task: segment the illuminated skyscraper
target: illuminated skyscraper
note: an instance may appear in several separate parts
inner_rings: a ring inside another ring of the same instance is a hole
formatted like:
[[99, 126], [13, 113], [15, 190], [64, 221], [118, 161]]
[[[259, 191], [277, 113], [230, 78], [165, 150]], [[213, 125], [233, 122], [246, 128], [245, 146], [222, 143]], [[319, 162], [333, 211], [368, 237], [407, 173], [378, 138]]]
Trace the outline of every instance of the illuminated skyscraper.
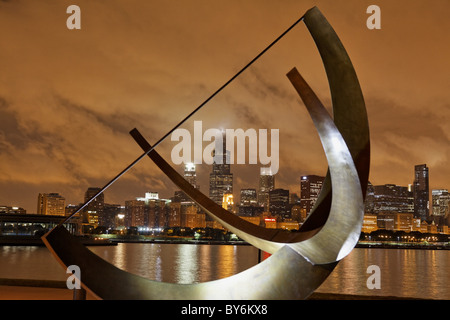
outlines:
[[300, 205], [302, 209], [306, 211], [306, 215], [308, 215], [316, 202], [322, 188], [323, 182], [325, 178], [321, 176], [313, 175], [307, 175], [305, 176], [301, 176], [300, 186], [301, 188]]
[[425, 163], [421, 165], [416, 165], [415, 168], [414, 193], [414, 217], [419, 218], [423, 221], [426, 221], [429, 217], [429, 172], [428, 168]]
[[389, 184], [374, 186], [370, 184], [367, 190], [368, 190], [365, 203], [365, 212], [376, 214], [384, 212], [410, 213], [414, 213], [414, 207], [413, 194], [408, 187]]
[[258, 201], [256, 189], [246, 188], [248, 189], [241, 189], [240, 194], [240, 201], [238, 211], [238, 215], [242, 216], [251, 217], [257, 216], [263, 212], [264, 208], [258, 205]]
[[290, 218], [289, 194], [289, 190], [281, 189], [276, 189], [269, 191], [269, 210], [272, 216], [276, 216], [282, 219]]
[[212, 172], [210, 175], [209, 195], [210, 199], [217, 203], [218, 205], [222, 206], [223, 198], [224, 194], [233, 194], [233, 175], [230, 171], [230, 152], [226, 148], [226, 138], [224, 133], [223, 136], [223, 146], [221, 150], [214, 150], [213, 153], [214, 161], [212, 167]]
[[[197, 185], [196, 180], [196, 169], [195, 164], [191, 163], [186, 163], [184, 169], [184, 177], [194, 188], [198, 189], [201, 188]], [[174, 196], [174, 201], [176, 202], [185, 203], [189, 202], [189, 204], [194, 204], [194, 201], [187, 196], [183, 191], [179, 190], [176, 190]]]
[[39, 193], [38, 198], [37, 210], [37, 214], [50, 215], [65, 215], [65, 198], [57, 193]]
[[256, 189], [241, 189], [240, 194], [240, 205], [243, 206], [256, 206], [257, 204], [257, 196]]
[[432, 191], [432, 216], [434, 223], [440, 227], [444, 225], [449, 225], [450, 217], [450, 195], [447, 189], [437, 189]]
[[275, 179], [274, 174], [273, 176], [271, 170], [272, 169], [264, 167], [260, 169], [259, 185], [258, 200], [258, 204], [259, 206], [263, 206], [265, 211], [269, 211], [269, 192], [275, 189]]
[[194, 163], [187, 163], [185, 164], [184, 173], [184, 177], [190, 184], [196, 188], [198, 188], [197, 184], [196, 183], [196, 168]]
[[[99, 195], [92, 201], [87, 205], [83, 212], [83, 222], [88, 223], [94, 226], [99, 226], [99, 221], [103, 215], [104, 205], [104, 195], [103, 193]], [[84, 201], [86, 202], [98, 193], [102, 188], [89, 187], [85, 194]]]

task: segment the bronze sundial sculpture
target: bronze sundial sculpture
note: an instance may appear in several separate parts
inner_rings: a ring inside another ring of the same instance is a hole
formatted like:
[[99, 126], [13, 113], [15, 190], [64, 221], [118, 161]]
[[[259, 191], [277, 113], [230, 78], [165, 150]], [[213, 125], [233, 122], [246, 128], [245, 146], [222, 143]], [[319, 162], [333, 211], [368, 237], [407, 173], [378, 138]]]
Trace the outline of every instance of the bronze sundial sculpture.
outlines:
[[370, 146], [368, 121], [363, 97], [357, 77], [351, 62], [340, 40], [330, 25], [317, 8], [312, 8], [291, 27], [285, 33], [300, 21], [304, 22], [316, 43], [324, 64], [331, 90], [334, 120], [332, 119], [318, 98], [295, 68], [288, 72], [287, 77], [303, 101], [316, 127], [328, 161], [329, 169], [319, 198], [308, 218], [297, 233], [273, 229], [267, 229], [254, 225], [223, 209], [191, 185], [168, 164], [154, 149], [157, 145], [229, 83], [234, 77], [152, 147], [135, 128], [130, 133], [145, 153], [110, 182], [95, 196], [78, 209], [72, 216], [78, 212], [142, 158], [148, 155], [167, 176], [211, 216], [232, 232], [256, 247], [272, 254], [268, 259], [245, 271], [224, 279], [194, 284], [177, 284], [154, 281], [121, 270], [91, 252], [65, 229], [63, 225], [71, 216], [43, 236], [43, 241], [59, 262], [66, 268], [70, 265], [78, 265], [81, 271], [81, 285], [94, 296], [104, 299], [305, 299], [320, 286], [341, 259], [350, 253], [359, 239], [363, 217], [363, 203], [368, 180], [370, 156]]

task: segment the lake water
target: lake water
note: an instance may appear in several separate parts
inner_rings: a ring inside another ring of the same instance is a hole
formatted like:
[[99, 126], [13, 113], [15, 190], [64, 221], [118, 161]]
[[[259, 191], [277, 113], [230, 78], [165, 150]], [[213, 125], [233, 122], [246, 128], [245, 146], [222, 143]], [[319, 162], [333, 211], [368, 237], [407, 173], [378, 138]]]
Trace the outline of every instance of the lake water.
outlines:
[[[450, 250], [377, 249], [355, 248], [351, 254], [341, 261], [333, 272], [317, 291], [319, 292], [425, 298], [430, 299], [450, 299]], [[89, 247], [93, 252], [120, 268], [153, 280], [177, 283], [192, 283], [203, 282], [227, 277], [247, 269], [258, 263], [258, 250], [252, 246], [238, 245], [149, 244], [137, 243], [121, 243], [116, 246], [107, 246]], [[65, 272], [45, 247], [21, 246], [2, 246], [0, 250], [0, 278], [67, 280]], [[371, 274], [366, 271], [371, 264], [380, 267], [380, 289], [369, 289], [366, 283]]]

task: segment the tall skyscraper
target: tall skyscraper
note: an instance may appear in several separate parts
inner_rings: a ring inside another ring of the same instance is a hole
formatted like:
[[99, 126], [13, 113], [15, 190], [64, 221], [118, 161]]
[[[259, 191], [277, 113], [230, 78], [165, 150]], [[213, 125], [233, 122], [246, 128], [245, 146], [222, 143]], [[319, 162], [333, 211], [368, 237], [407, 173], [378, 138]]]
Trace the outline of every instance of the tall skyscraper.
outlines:
[[264, 167], [260, 169], [259, 185], [258, 200], [258, 205], [264, 207], [264, 210], [267, 211], [269, 210], [269, 192], [275, 189], [275, 179], [274, 174], [273, 176], [270, 168], [268, 168]]
[[272, 216], [277, 216], [282, 219], [290, 218], [289, 194], [289, 190], [281, 189], [274, 189], [269, 192], [269, 210]]
[[240, 194], [240, 201], [238, 211], [238, 215], [242, 216], [251, 217], [257, 216], [263, 212], [264, 211], [263, 207], [262, 207], [258, 205], [258, 201], [256, 189], [248, 188], [246, 189], [241, 189]]
[[444, 225], [449, 225], [450, 219], [450, 195], [447, 189], [433, 189], [432, 192], [432, 216], [434, 223], [440, 227]]
[[185, 164], [184, 173], [184, 177], [190, 184], [196, 188], [198, 188], [196, 180], [196, 167], [194, 163], [187, 163]]
[[[99, 220], [101, 220], [103, 215], [104, 207], [104, 195], [103, 193], [98, 196], [86, 206], [83, 212], [83, 222], [95, 226], [95, 227], [99, 225]], [[84, 201], [86, 202], [98, 193], [102, 189], [95, 187], [89, 187], [85, 193]]]
[[248, 188], [246, 189], [241, 189], [240, 194], [240, 205], [243, 206], [256, 206], [257, 204], [257, 196], [256, 189]]
[[368, 187], [367, 185], [366, 195], [364, 203], [364, 212], [368, 214], [373, 213], [374, 207], [374, 187], [370, 181], [368, 181]]
[[414, 191], [413, 189], [414, 197], [414, 217], [419, 218], [423, 221], [426, 221], [429, 217], [429, 172], [428, 168], [425, 163], [421, 165], [415, 165], [415, 170]]
[[[195, 164], [191, 163], [186, 163], [184, 169], [184, 177], [194, 188], [198, 189], [200, 188], [196, 181], [196, 168]], [[185, 203], [189, 202], [189, 204], [194, 204], [194, 201], [187, 196], [183, 191], [179, 190], [176, 190], [174, 194], [174, 201], [176, 202]]]
[[233, 175], [230, 171], [230, 152], [226, 148], [226, 138], [224, 133], [223, 135], [223, 146], [221, 150], [214, 150], [213, 153], [214, 161], [212, 167], [212, 173], [210, 174], [210, 178], [209, 195], [210, 199], [217, 203], [218, 205], [222, 206], [223, 198], [224, 194], [233, 194]]
[[386, 212], [409, 213], [414, 213], [414, 208], [413, 193], [405, 186], [398, 186], [393, 184], [389, 184], [374, 186], [370, 184], [367, 190], [368, 190], [365, 203], [365, 212], [375, 214]]
[[301, 190], [300, 203], [301, 208], [306, 211], [306, 215], [309, 215], [310, 212], [317, 200], [323, 185], [324, 177], [315, 175], [304, 175], [306, 176], [301, 176], [300, 187]]
[[50, 215], [65, 215], [65, 198], [57, 193], [39, 193], [38, 198], [37, 210], [37, 214]]

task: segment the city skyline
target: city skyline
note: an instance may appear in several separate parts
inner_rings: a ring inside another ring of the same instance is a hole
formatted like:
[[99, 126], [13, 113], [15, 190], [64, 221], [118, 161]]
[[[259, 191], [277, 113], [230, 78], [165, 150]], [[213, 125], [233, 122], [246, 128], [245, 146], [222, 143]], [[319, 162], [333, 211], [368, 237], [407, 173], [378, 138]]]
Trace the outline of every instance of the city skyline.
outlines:
[[[348, 51], [359, 78], [367, 106], [372, 146], [370, 180], [374, 185], [393, 184], [405, 186], [414, 182], [414, 165], [426, 163], [430, 170], [429, 189], [449, 189], [450, 118], [447, 51], [449, 22], [446, 15], [450, 8], [448, 1], [435, 1], [432, 6], [424, 1], [379, 1], [382, 22], [380, 31], [366, 28], [367, 4], [356, 0], [337, 4], [330, 1], [286, 1], [280, 6], [271, 1], [226, 2], [206, 6], [204, 1], [154, 3], [140, 1], [138, 6], [118, 1], [102, 4], [79, 1], [82, 18], [81, 30], [66, 30], [66, 5], [49, 1], [31, 2], [0, 2], [0, 32], [4, 50], [0, 55], [0, 204], [19, 206], [33, 213], [38, 193], [58, 192], [64, 195], [69, 203], [78, 203], [89, 186], [102, 186], [142, 153], [127, 132], [136, 126], [150, 142], [156, 141], [234, 74], [310, 7], [317, 5], [334, 27]], [[329, 90], [319, 55], [304, 26], [300, 24], [183, 127], [192, 131], [193, 120], [202, 120], [206, 128], [280, 129], [280, 169], [276, 176], [277, 187], [300, 193], [299, 176], [310, 174], [324, 176], [328, 167], [317, 134], [306, 111], [285, 77], [286, 72], [296, 65], [326, 106], [330, 107]], [[173, 195], [174, 186], [147, 158], [107, 190], [105, 202], [120, 203], [143, 191], [158, 189], [164, 197]], [[233, 165], [235, 190], [258, 186], [260, 165]], [[206, 195], [211, 166], [200, 165], [197, 172], [197, 183]], [[156, 149], [168, 160], [174, 143], [169, 138]]]
[[[404, 186], [389, 183], [374, 185], [368, 180], [368, 185], [365, 214], [371, 214], [379, 212], [408, 212], [413, 213], [419, 217], [421, 209], [414, 206], [414, 183]], [[300, 204], [308, 215], [321, 190], [322, 182], [326, 176], [307, 175], [299, 177], [299, 192], [287, 189], [288, 193], [288, 203], [295, 204], [291, 199], [292, 194], [296, 196], [296, 204]], [[266, 170], [261, 170], [259, 178], [260, 178], [259, 190], [256, 186], [251, 186], [235, 190], [236, 196], [234, 209], [236, 214], [240, 215], [238, 206], [252, 206], [265, 207], [270, 213], [269, 202], [267, 198], [267, 206], [259, 201], [260, 195], [266, 193], [261, 187], [261, 179], [266, 176]], [[174, 188], [169, 196], [160, 195], [160, 190], [151, 189], [141, 190], [140, 195], [136, 194], [132, 197], [114, 205], [123, 205], [128, 201], [144, 201], [147, 197], [151, 197], [165, 201], [170, 200], [174, 202], [186, 202], [196, 203], [178, 189]], [[442, 210], [446, 213], [450, 208], [442, 207], [442, 203], [435, 203], [435, 195], [443, 195], [447, 198], [449, 187], [438, 189], [428, 189], [429, 205], [429, 209], [427, 214], [422, 216], [423, 220], [428, 220], [437, 215], [442, 215], [442, 213], [434, 213], [435, 210]], [[378, 208], [368, 207], [368, 203], [374, 200], [370, 198], [374, 193], [385, 194], [390, 198], [394, 194], [406, 198], [408, 193], [411, 201], [407, 204], [399, 200], [390, 199], [386, 201], [394, 201], [390, 206], [394, 205], [395, 208], [383, 207]], [[66, 211], [66, 215], [84, 202], [88, 200], [101, 189], [93, 186], [87, 188], [84, 194], [84, 199], [77, 202], [69, 203], [65, 203]], [[188, 180], [196, 189], [201, 187], [197, 184], [196, 167], [193, 163], [189, 163], [183, 166], [184, 178]], [[41, 214], [47, 214], [42, 211], [42, 197], [48, 196], [65, 200], [65, 196], [56, 192], [50, 193], [39, 193], [36, 213]], [[90, 207], [95, 208], [97, 200], [105, 204], [105, 192], [96, 198], [84, 211], [89, 210]], [[282, 188], [277, 188], [273, 180], [275, 176], [270, 175], [272, 178], [270, 190], [285, 190]], [[426, 167], [426, 164], [413, 166], [416, 168], [421, 167]], [[21, 212], [22, 207], [15, 207], [17, 212]], [[0, 204], [7, 207], [14, 207], [8, 204]], [[27, 213], [35, 213], [35, 211], [27, 211]], [[139, 196], [145, 193], [145, 198]], [[250, 199], [252, 199], [252, 204], [249, 203]], [[229, 165], [229, 170], [233, 167]]]

